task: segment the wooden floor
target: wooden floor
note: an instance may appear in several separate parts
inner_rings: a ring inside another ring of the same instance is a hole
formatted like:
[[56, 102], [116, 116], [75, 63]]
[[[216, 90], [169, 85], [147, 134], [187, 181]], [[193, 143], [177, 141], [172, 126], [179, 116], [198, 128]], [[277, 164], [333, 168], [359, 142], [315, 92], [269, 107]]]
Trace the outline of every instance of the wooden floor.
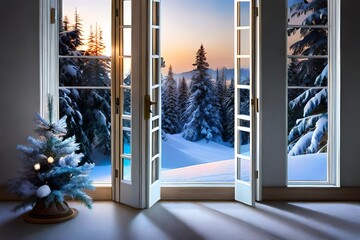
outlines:
[[76, 202], [70, 202], [71, 206], [77, 208], [80, 213], [75, 219], [63, 223], [44, 225], [29, 224], [23, 221], [21, 216], [22, 212], [13, 213], [11, 210], [17, 202], [0, 202], [0, 240], [43, 239], [50, 240], [83, 240], [140, 239], [153, 239], [157, 240], [168, 239], [194, 240], [199, 239], [217, 239], [221, 240], [242, 239], [256, 240], [261, 239], [289, 239], [293, 240], [330, 239], [346, 239], [353, 240], [360, 239], [360, 202], [317, 202], [313, 203], [283, 202], [268, 202], [257, 203], [256, 208], [251, 208], [236, 202], [162, 202], [158, 203], [150, 209], [144, 210], [139, 210], [109, 201], [95, 202], [91, 211]]

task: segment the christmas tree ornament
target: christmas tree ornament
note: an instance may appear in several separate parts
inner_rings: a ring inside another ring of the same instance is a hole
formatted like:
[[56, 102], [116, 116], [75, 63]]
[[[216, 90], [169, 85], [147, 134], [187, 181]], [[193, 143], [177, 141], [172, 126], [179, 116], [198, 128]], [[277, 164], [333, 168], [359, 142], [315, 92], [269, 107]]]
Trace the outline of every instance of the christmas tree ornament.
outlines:
[[[79, 145], [76, 141], [75, 136], [65, 137], [67, 133], [66, 126], [66, 117], [61, 118], [58, 122], [52, 122], [52, 98], [48, 97], [49, 122], [37, 114], [34, 120], [37, 126], [35, 132], [41, 137], [37, 138], [29, 137], [28, 140], [31, 146], [18, 145], [17, 149], [22, 153], [23, 168], [20, 172], [20, 176], [10, 180], [9, 191], [17, 195], [23, 200], [23, 204], [18, 206], [13, 210], [24, 209], [31, 207], [33, 209], [22, 215], [24, 220], [31, 223], [55, 223], [69, 220], [77, 216], [78, 212], [75, 208], [70, 208], [64, 200], [66, 196], [80, 201], [85, 204], [88, 208], [92, 208], [92, 200], [82, 189], [95, 189], [92, 185], [92, 181], [88, 176], [94, 165], [89, 163], [79, 164], [84, 155], [76, 152], [79, 151]], [[41, 165], [41, 162], [34, 162], [34, 159], [39, 159], [46, 160], [48, 164]], [[34, 175], [34, 168], [37, 172]]]
[[39, 163], [37, 163], [34, 165], [34, 169], [37, 171], [40, 170], [40, 166], [41, 167]]
[[47, 160], [49, 164], [50, 164], [54, 162], [54, 158], [50, 156], [50, 158], [49, 156]]
[[36, 192], [36, 196], [39, 198], [43, 198], [48, 196], [49, 194], [50, 196], [51, 191], [50, 187], [47, 185], [42, 185], [42, 186], [38, 188]]

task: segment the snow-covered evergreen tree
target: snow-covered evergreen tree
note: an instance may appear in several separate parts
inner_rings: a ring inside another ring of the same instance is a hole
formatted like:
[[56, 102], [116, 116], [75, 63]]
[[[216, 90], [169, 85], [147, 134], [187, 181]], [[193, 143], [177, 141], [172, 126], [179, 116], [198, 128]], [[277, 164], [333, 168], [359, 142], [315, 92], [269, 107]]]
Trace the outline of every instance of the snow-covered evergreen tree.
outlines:
[[38, 114], [36, 114], [35, 122], [37, 127], [35, 131], [39, 136], [38, 138], [29, 137], [28, 139], [30, 146], [19, 145], [17, 148], [22, 154], [23, 169], [20, 171], [20, 175], [10, 181], [9, 190], [22, 198], [24, 202], [19, 207], [33, 206], [40, 198], [48, 206], [57, 202], [63, 202], [65, 196], [69, 196], [74, 199], [79, 200], [89, 208], [92, 206], [92, 199], [81, 189], [93, 189], [92, 182], [88, 177], [88, 174], [95, 165], [86, 163], [81, 166], [78, 165], [84, 154], [75, 152], [79, 150], [79, 145], [75, 142], [75, 136], [64, 138], [66, 134], [66, 116], [62, 118], [57, 122], [52, 122], [52, 113], [53, 109], [52, 102], [52, 98], [49, 97], [49, 102], [48, 106], [49, 114], [49, 121], [47, 121]]
[[[225, 107], [226, 84], [225, 74], [225, 70], [223, 67], [222, 72], [220, 77], [219, 72], [218, 68], [217, 67], [216, 74], [216, 79], [215, 83], [216, 89], [217, 107], [219, 108], [219, 112], [221, 119], [222, 124], [224, 125], [226, 121], [226, 113], [227, 109]], [[224, 130], [222, 133], [222, 139], [225, 140], [226, 136], [225, 137], [226, 134]], [[225, 131], [225, 126], [224, 129]]]
[[75, 8], [74, 19], [74, 31], [75, 29], [78, 33], [79, 31], [79, 36], [81, 37], [77, 38], [75, 43], [76, 47], [83, 45], [82, 36], [81, 38], [82, 34], [82, 30], [83, 32], [82, 25], [82, 20], [79, 13], [78, 14], [77, 8]]
[[[86, 59], [84, 66], [84, 74], [87, 81], [87, 85], [94, 86], [110, 86], [111, 83], [109, 75], [110, 71], [110, 64], [109, 60], [103, 59]], [[90, 26], [90, 30], [89, 37], [87, 45], [87, 49], [85, 55], [92, 56], [103, 56], [105, 49], [105, 45], [103, 40], [102, 31], [100, 27], [96, 24], [95, 31], [93, 33], [92, 26]]]
[[224, 107], [226, 110], [225, 122], [224, 127], [224, 141], [225, 141], [229, 142], [233, 147], [234, 143], [234, 117], [235, 119], [234, 110], [234, 80], [232, 79], [230, 84], [227, 90], [226, 89], [226, 94], [224, 103]]
[[177, 95], [177, 85], [175, 80], [173, 74], [172, 66], [170, 65], [167, 76], [164, 80], [162, 90], [162, 130], [166, 133], [171, 134], [175, 134], [179, 132], [179, 115]]
[[[289, 85], [306, 86], [314, 86], [314, 88], [310, 88], [300, 93], [289, 93], [289, 117], [293, 113], [291, 112], [302, 108], [302, 117], [296, 120], [295, 126], [290, 130], [288, 138], [288, 152], [289, 156], [309, 153], [326, 152], [327, 143], [328, 117], [327, 109], [328, 97], [327, 84], [328, 74], [327, 59], [308, 58], [301, 61], [293, 61], [289, 68]], [[302, 55], [306, 56], [323, 55], [327, 55], [327, 31], [322, 28], [317, 28], [302, 27], [298, 28], [292, 28], [288, 30], [289, 36], [299, 31], [302, 38], [290, 46], [290, 49], [294, 55]], [[303, 20], [302, 25], [324, 25], [328, 23], [327, 4], [327, 0], [316, 0], [314, 1], [303, 1], [295, 2], [290, 8], [290, 17], [298, 17], [307, 14]], [[291, 97], [296, 94], [296, 97]], [[322, 86], [324, 88], [317, 88]]]
[[189, 89], [185, 78], [183, 76], [179, 82], [178, 89], [178, 98], [177, 98], [179, 109], [179, 128], [180, 132], [182, 131], [187, 119], [185, 113], [188, 105], [189, 93]]
[[[111, 109], [110, 104], [110, 90], [85, 89], [61, 89], [59, 92], [60, 116], [67, 116], [68, 132], [67, 138], [75, 134], [80, 147], [80, 151], [86, 156], [82, 160], [81, 165], [85, 162], [92, 162], [91, 155], [93, 148], [97, 148], [106, 155], [110, 154], [111, 141], [110, 136]], [[82, 59], [80, 56], [97, 54], [102, 55], [104, 50], [101, 35], [101, 31], [98, 27], [96, 32], [95, 44], [90, 43], [89, 52], [85, 52], [77, 49], [77, 44], [80, 40], [81, 30], [74, 28], [67, 31], [60, 31], [59, 36], [59, 55], [64, 56], [77, 56], [80, 58], [59, 58], [59, 64], [60, 86], [110, 86], [109, 72], [110, 70], [108, 64], [102, 59]]]
[[190, 95], [188, 107], [186, 113], [188, 117], [187, 122], [184, 127], [183, 136], [186, 139], [190, 141], [197, 141], [205, 138], [208, 142], [209, 140], [218, 141], [221, 137], [222, 126], [218, 107], [216, 105], [216, 96], [213, 84], [211, 80], [211, 77], [208, 73], [209, 65], [206, 60], [206, 53], [202, 43], [196, 55], [196, 60], [194, 64], [195, 68], [193, 74], [190, 85]]

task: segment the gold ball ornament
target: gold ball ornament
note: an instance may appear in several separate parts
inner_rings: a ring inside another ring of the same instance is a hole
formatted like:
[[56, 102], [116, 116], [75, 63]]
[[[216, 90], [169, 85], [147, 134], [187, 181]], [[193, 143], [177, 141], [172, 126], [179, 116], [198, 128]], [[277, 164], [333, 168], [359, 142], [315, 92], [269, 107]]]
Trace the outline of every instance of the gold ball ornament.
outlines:
[[51, 157], [48, 157], [47, 161], [49, 162], [47, 163], [51, 163], [50, 164], [54, 162], [54, 158], [50, 156]]
[[38, 163], [37, 162], [34, 166], [35, 171], [36, 170], [39, 170], [40, 168], [40, 164]]

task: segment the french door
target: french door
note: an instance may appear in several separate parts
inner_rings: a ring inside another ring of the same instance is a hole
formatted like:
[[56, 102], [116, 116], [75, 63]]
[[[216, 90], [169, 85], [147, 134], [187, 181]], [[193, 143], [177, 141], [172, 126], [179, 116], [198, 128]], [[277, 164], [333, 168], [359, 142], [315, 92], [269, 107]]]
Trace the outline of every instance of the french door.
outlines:
[[253, 206], [255, 202], [255, 161], [256, 157], [255, 152], [255, 136], [256, 134], [255, 113], [258, 109], [258, 100], [255, 96], [255, 44], [255, 19], [256, 9], [254, 0], [235, 0], [235, 54], [235, 66], [234, 73], [236, 90], [235, 91], [235, 138], [235, 200]]
[[[115, 117], [113, 132], [114, 139], [113, 154], [114, 163], [113, 186], [113, 199], [137, 208], [150, 207], [160, 199], [161, 137], [161, 77], [160, 70], [161, 66], [160, 41], [160, 0], [135, 1], [131, 0], [114, 0], [114, 15], [113, 38], [115, 43], [113, 49], [113, 79], [115, 79], [113, 99], [114, 103], [113, 113]], [[254, 205], [255, 197], [255, 147], [254, 135], [255, 131], [255, 111], [257, 107], [257, 101], [254, 94], [255, 86], [254, 31], [254, 0], [234, 0], [235, 14], [235, 66], [234, 73], [236, 90], [235, 95], [235, 177], [235, 199], [249, 205]]]
[[131, 0], [114, 0], [114, 15], [113, 38], [115, 43], [113, 48], [114, 78], [116, 82], [114, 89], [114, 100], [116, 104], [113, 109], [115, 118], [113, 132], [114, 139], [113, 156], [114, 161], [113, 188], [113, 200], [138, 208], [150, 207], [160, 199], [161, 138], [161, 95], [161, 81], [160, 69], [161, 65], [160, 44], [160, 0], [135, 1]]

